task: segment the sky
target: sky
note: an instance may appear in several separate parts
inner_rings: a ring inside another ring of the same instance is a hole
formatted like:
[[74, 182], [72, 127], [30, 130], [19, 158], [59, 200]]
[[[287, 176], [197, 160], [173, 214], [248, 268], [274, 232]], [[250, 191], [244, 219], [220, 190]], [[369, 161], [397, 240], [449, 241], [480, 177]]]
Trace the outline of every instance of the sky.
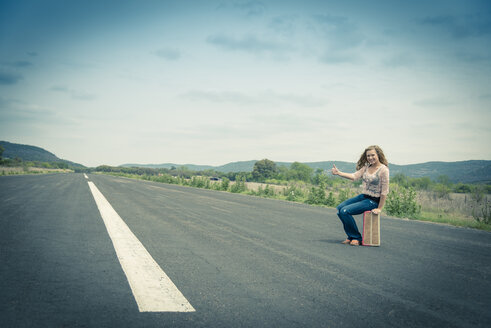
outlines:
[[396, 1], [313, 1], [182, 0], [170, 1], [108, 1], [0, 0], [0, 140], [42, 147], [58, 156], [87, 166], [162, 163], [221, 165], [231, 162], [267, 158], [276, 162], [356, 161], [368, 145], [380, 145], [390, 163], [403, 165], [432, 161], [491, 160], [491, 2], [474, 0]]

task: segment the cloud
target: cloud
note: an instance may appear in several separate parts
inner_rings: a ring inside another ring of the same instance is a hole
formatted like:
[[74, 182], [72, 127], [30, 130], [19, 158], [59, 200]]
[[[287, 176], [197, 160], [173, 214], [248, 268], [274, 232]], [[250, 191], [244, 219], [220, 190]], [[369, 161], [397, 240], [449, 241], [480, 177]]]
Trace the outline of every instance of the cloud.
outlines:
[[284, 16], [279, 16], [273, 17], [269, 25], [269, 27], [277, 33], [284, 36], [290, 37], [295, 33], [298, 16], [296, 15], [282, 15]]
[[429, 26], [437, 28], [446, 32], [454, 39], [460, 39], [472, 37], [491, 36], [491, 21], [488, 15], [480, 14], [475, 15], [457, 16], [448, 15], [430, 16], [419, 20], [419, 23], [425, 26]]
[[359, 30], [357, 26], [346, 17], [329, 15], [314, 15], [314, 19], [318, 24], [323, 34], [327, 37], [326, 41], [331, 49], [342, 50], [355, 49], [364, 43], [365, 37]]
[[33, 57], [39, 56], [38, 55], [38, 53], [36, 52], [27, 52], [27, 55]]
[[206, 39], [208, 43], [225, 50], [230, 51], [236, 51], [254, 54], [286, 55], [290, 53], [294, 50], [293, 47], [285, 43], [268, 40], [262, 40], [255, 36], [251, 35], [240, 38], [236, 38], [221, 34], [223, 35], [218, 35], [210, 36]]
[[163, 48], [156, 51], [155, 54], [156, 55], [161, 58], [172, 61], [180, 59], [181, 55], [180, 51], [176, 49], [172, 48]]
[[54, 92], [57, 92], [69, 95], [72, 99], [84, 101], [91, 101], [97, 98], [95, 94], [93, 94], [68, 88], [63, 86], [53, 86], [53, 87], [49, 89]]
[[65, 93], [69, 93], [69, 89], [65, 87], [59, 86], [53, 86], [50, 90], [52, 91]]
[[328, 64], [341, 64], [345, 63], [356, 64], [362, 63], [362, 59], [359, 55], [352, 53], [344, 51], [329, 51], [323, 55], [319, 58], [321, 62]]
[[337, 124], [334, 120], [328, 120], [324, 118], [299, 112], [293, 112], [286, 115], [283, 112], [279, 113], [263, 113], [253, 116], [251, 123], [257, 125], [260, 130], [266, 130], [271, 129], [280, 133], [289, 133], [293, 132], [309, 134], [323, 131], [326, 129], [335, 129]]
[[5, 71], [0, 71], [0, 85], [11, 85], [16, 84], [22, 80], [23, 80], [23, 76], [19, 74]]
[[239, 104], [253, 104], [258, 103], [257, 99], [243, 93], [237, 92], [233, 92], [227, 91], [221, 92], [203, 91], [195, 90], [186, 93], [181, 96], [182, 98], [187, 99], [193, 101], [205, 101], [217, 103], [223, 103], [225, 102]]
[[5, 124], [18, 123], [24, 124], [47, 123], [52, 123], [60, 120], [60, 117], [50, 110], [37, 105], [14, 99], [10, 99], [0, 98], [0, 122]]
[[412, 56], [408, 53], [398, 53], [386, 58], [382, 62], [383, 65], [390, 68], [394, 68], [407, 67], [411, 66], [414, 62], [414, 60]]
[[12, 104], [13, 101], [9, 99], [6, 99], [2, 97], [0, 97], [0, 111], [6, 110], [5, 109], [5, 108]]
[[24, 68], [29, 67], [33, 65], [31, 62], [27, 61], [19, 60], [21, 61], [16, 61], [8, 64], [8, 66], [14, 67], [17, 68]]
[[234, 3], [233, 7], [239, 9], [244, 12], [245, 12], [247, 16], [258, 16], [263, 14], [265, 10], [265, 6], [263, 2], [259, 1], [242, 1]]
[[457, 52], [455, 55], [458, 60], [469, 63], [482, 63], [491, 61], [491, 55], [488, 54], [484, 55], [475, 53], [463, 52]]
[[442, 107], [447, 107], [455, 105], [455, 103], [454, 102], [447, 99], [437, 98], [432, 98], [430, 99], [424, 99], [417, 101], [414, 102], [414, 105], [422, 107], [433, 107], [433, 108], [437, 107], [441, 108]]
[[183, 98], [193, 101], [207, 101], [215, 103], [231, 103], [241, 105], [275, 104], [284, 104], [305, 107], [319, 107], [325, 105], [328, 101], [308, 95], [289, 94], [279, 93], [268, 91], [256, 94], [247, 94], [239, 92], [227, 91], [220, 92], [206, 91], [199, 91], [195, 90], [182, 95]]
[[234, 9], [238, 11], [242, 14], [244, 14], [249, 17], [254, 17], [263, 15], [266, 10], [266, 7], [263, 1], [252, 0], [250, 1], [239, 1], [231, 2], [233, 1], [224, 2], [220, 3], [217, 7], [218, 10], [227, 10]]
[[0, 115], [2, 123], [41, 123], [39, 122], [48, 123], [53, 122], [53, 119], [57, 117], [53, 112], [46, 110], [37, 110], [25, 108], [19, 108], [14, 111], [0, 111]]
[[320, 56], [320, 61], [328, 64], [351, 63], [359, 63], [363, 61], [359, 53], [360, 48], [364, 43], [366, 39], [365, 35], [361, 33], [358, 27], [346, 17], [321, 14], [323, 15], [314, 15], [313, 17], [317, 27], [316, 29], [325, 43], [327, 48], [323, 55]]
[[18, 61], [6, 62], [2, 63], [5, 69], [0, 69], [0, 85], [13, 85], [18, 83], [24, 79], [23, 75], [17, 73], [18, 70], [32, 66], [32, 62], [20, 60]]

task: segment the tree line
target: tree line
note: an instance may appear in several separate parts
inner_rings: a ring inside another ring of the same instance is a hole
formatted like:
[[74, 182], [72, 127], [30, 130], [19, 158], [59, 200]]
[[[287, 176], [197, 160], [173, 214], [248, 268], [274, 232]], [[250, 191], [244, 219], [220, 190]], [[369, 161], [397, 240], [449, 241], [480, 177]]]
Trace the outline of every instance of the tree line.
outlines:
[[[252, 172], [230, 172], [226, 173], [213, 170], [193, 171], [183, 166], [179, 167], [165, 168], [117, 167], [104, 165], [96, 167], [93, 171], [155, 176], [166, 174], [170, 176], [175, 177], [190, 179], [194, 176], [198, 176], [221, 179], [227, 178], [230, 181], [235, 181], [238, 176], [242, 177], [248, 182], [257, 182], [269, 184], [286, 185], [292, 182], [301, 182], [318, 186], [322, 184], [328, 187], [351, 183], [358, 187], [362, 182], [359, 181], [352, 183], [331, 175], [329, 172], [321, 169], [314, 169], [307, 165], [299, 162], [292, 163], [290, 167], [278, 166], [275, 162], [268, 159], [263, 159], [255, 163]], [[412, 178], [400, 173], [391, 177], [391, 184], [396, 184], [401, 187], [406, 188], [412, 188], [416, 190], [432, 191], [437, 193], [442, 197], [451, 193], [471, 193], [478, 192], [486, 194], [491, 194], [491, 185], [475, 184], [452, 183], [447, 175], [442, 175], [433, 180], [428, 177]]]
[[[185, 167], [178, 167], [155, 169], [150, 168], [98, 166], [94, 171], [158, 182], [238, 193], [244, 193], [256, 196], [282, 199], [316, 205], [334, 207], [343, 201], [355, 195], [362, 181], [352, 182], [332, 175], [326, 171], [319, 169], [315, 170], [305, 164], [297, 162], [293, 163], [288, 167], [279, 167], [272, 161], [265, 159], [255, 163], [254, 167], [252, 172], [229, 173], [218, 172], [213, 170], [195, 171], [190, 170]], [[471, 198], [485, 210], [473, 215], [476, 221], [487, 225], [491, 224], [491, 214], [488, 204], [480, 204], [486, 193], [490, 193], [490, 186], [479, 184], [454, 184], [450, 182], [449, 178], [443, 175], [434, 180], [426, 177], [420, 178], [413, 178], [400, 174], [391, 177], [390, 191], [384, 209], [387, 214], [399, 217], [412, 218], [420, 218], [421, 208], [417, 200], [417, 191], [428, 191], [437, 197], [449, 197], [450, 192], [465, 193], [471, 193]], [[249, 189], [245, 182], [258, 182], [263, 183], [255, 189]]]

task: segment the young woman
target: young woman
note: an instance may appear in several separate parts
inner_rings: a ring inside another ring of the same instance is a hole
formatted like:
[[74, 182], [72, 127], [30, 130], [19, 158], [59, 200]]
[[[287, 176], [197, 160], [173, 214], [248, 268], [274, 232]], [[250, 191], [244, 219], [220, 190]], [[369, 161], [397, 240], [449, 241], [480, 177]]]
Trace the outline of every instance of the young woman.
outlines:
[[363, 180], [362, 189], [362, 194], [343, 202], [337, 206], [338, 212], [337, 214], [343, 224], [344, 229], [347, 235], [347, 239], [341, 243], [357, 246], [361, 244], [362, 238], [355, 221], [353, 215], [361, 214], [370, 210], [375, 214], [379, 214], [384, 206], [389, 189], [389, 175], [388, 162], [382, 150], [379, 146], [368, 146], [365, 150], [358, 161], [355, 173], [346, 173], [339, 171], [334, 164], [331, 173], [354, 181], [361, 179]]

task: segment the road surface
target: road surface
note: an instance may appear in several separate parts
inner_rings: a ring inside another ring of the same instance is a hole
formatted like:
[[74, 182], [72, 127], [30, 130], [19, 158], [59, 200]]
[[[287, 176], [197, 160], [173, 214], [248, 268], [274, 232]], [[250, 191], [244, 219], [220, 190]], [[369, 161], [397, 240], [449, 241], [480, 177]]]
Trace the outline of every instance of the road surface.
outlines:
[[[91, 174], [54, 174], [0, 177], [0, 327], [357, 327], [488, 327], [491, 320], [491, 233], [469, 229], [383, 217], [381, 227], [382, 247], [356, 247], [339, 244], [345, 237], [335, 210], [249, 196]], [[125, 255], [116, 254], [117, 239], [111, 238], [88, 182], [93, 183], [155, 262], [189, 303], [188, 312], [141, 312], [128, 276], [122, 267]]]

